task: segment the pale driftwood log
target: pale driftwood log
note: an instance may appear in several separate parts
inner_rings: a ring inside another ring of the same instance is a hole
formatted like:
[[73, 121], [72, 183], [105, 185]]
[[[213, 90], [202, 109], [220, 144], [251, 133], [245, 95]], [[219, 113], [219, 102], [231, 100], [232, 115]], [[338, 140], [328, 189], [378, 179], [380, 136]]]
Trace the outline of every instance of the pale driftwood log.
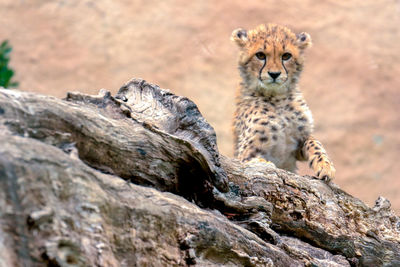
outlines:
[[[17, 228], [0, 227], [0, 233], [6, 237], [0, 243], [0, 258], [7, 263], [25, 259], [29, 262], [55, 264], [62, 260], [60, 255], [77, 254], [77, 263], [119, 266], [133, 266], [147, 263], [156, 266], [164, 264], [188, 265], [196, 263], [200, 266], [206, 265], [271, 266], [393, 266], [400, 265], [400, 219], [390, 210], [390, 202], [381, 198], [373, 209], [339, 189], [336, 185], [286, 172], [266, 164], [242, 164], [235, 160], [219, 156], [212, 127], [207, 123], [190, 100], [177, 96], [141, 80], [132, 80], [122, 87], [116, 98], [104, 91], [96, 97], [71, 92], [64, 101], [49, 97], [15, 91], [0, 90], [0, 126], [1, 140], [0, 157], [1, 187], [0, 208], [9, 211], [1, 215], [2, 224]], [[133, 183], [173, 193], [160, 193], [153, 189], [122, 183], [118, 176]], [[175, 195], [179, 195], [213, 212], [203, 210]], [[87, 207], [80, 207], [80, 203], [88, 203]], [[92, 168], [111, 175], [102, 174]], [[91, 224], [92, 219], [99, 223]], [[134, 223], [135, 218], [141, 222]]]

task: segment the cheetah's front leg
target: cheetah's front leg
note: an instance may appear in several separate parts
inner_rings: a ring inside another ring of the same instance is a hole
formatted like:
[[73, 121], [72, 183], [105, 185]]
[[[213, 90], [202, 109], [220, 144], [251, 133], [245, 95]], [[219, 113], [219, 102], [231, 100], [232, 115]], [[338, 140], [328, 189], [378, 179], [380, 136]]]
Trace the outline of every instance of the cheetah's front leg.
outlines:
[[326, 152], [321, 143], [312, 136], [308, 136], [310, 137], [306, 140], [305, 140], [302, 146], [299, 150], [300, 154], [298, 157], [299, 160], [308, 160], [309, 164], [309, 167], [313, 169], [316, 174], [319, 178], [329, 180], [334, 178], [336, 171], [332, 162], [329, 158]]

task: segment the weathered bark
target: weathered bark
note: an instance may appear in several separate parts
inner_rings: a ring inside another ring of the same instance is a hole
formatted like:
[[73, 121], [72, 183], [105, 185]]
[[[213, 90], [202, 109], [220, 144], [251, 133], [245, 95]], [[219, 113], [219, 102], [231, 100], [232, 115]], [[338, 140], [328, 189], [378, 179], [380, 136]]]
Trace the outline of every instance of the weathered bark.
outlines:
[[[272, 207], [268, 213], [270, 227], [277, 232], [297, 237], [317, 247], [322, 248], [335, 254], [344, 255], [352, 264], [364, 266], [400, 266], [400, 221], [390, 208], [390, 202], [382, 197], [378, 199], [375, 207], [371, 209], [359, 200], [342, 191], [337, 185], [325, 182], [312, 177], [295, 175], [265, 164], [253, 165], [244, 165], [230, 159], [224, 159], [223, 165], [227, 171], [230, 179], [238, 188], [237, 199], [238, 203], [230, 204], [234, 207], [239, 206], [250, 199], [253, 205], [267, 201]], [[260, 235], [264, 232], [263, 225], [259, 223], [266, 216], [260, 216], [260, 212], [239, 212], [232, 214], [234, 220]]]
[[201, 115], [193, 102], [140, 80], [132, 80], [122, 87], [114, 99], [106, 90], [96, 97], [71, 92], [65, 100], [15, 91], [0, 90], [0, 218], [0, 265], [36, 265], [123, 266], [197, 265], [290, 266], [312, 265], [323, 266], [400, 266], [400, 220], [390, 209], [390, 202], [382, 198], [372, 210], [359, 200], [345, 193], [332, 183], [328, 184], [310, 177], [302, 177], [263, 163], [242, 164], [236, 160], [219, 156], [216, 144], [215, 132]]

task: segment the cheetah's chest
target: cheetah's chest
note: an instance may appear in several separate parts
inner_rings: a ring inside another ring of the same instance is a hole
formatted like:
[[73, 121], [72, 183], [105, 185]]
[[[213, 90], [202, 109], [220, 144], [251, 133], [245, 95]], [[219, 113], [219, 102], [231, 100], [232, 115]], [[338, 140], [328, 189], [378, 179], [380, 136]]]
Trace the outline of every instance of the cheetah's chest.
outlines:
[[243, 158], [255, 156], [251, 154], [245, 156], [245, 152], [249, 146], [253, 146], [255, 152], [268, 160], [273, 162], [278, 167], [290, 170], [295, 170], [296, 162], [295, 154], [298, 148], [300, 142], [304, 140], [312, 131], [313, 123], [311, 112], [301, 98], [290, 101], [261, 101], [257, 99], [239, 104], [238, 115], [241, 117], [242, 125], [236, 123], [235, 126], [238, 136], [238, 150], [239, 158]]

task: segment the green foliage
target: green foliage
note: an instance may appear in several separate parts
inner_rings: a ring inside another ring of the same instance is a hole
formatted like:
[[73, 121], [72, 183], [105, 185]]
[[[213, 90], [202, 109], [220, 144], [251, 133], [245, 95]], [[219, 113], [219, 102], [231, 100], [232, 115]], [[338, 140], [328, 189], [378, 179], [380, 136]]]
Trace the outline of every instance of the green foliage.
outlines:
[[11, 81], [12, 78], [14, 74], [14, 71], [8, 67], [8, 65], [10, 58], [10, 54], [12, 50], [11, 46], [9, 45], [7, 40], [6, 40], [1, 43], [0, 48], [0, 86], [5, 87], [3, 88], [17, 87], [19, 82], [15, 82]]

